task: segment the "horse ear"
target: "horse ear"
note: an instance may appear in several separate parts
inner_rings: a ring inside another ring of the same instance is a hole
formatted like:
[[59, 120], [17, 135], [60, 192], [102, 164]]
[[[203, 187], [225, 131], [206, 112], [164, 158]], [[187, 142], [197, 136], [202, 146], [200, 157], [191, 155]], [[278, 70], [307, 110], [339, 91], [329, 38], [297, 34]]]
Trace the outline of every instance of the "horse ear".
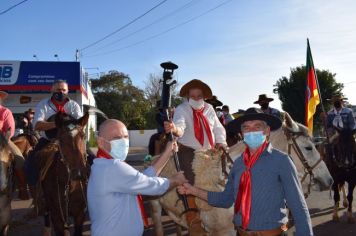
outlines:
[[288, 112], [285, 112], [284, 116], [285, 120], [285, 124], [288, 129], [294, 132], [298, 132], [299, 131], [299, 127], [294, 121], [291, 117]]
[[78, 124], [83, 127], [88, 123], [89, 115], [88, 111], [87, 113], [86, 111], [85, 115], [77, 120]]

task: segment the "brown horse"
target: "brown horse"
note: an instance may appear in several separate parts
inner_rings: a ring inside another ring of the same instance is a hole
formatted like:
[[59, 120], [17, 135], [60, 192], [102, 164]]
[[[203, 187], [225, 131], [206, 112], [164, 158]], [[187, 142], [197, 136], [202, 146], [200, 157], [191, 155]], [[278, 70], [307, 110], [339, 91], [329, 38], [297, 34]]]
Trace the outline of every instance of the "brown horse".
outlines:
[[331, 140], [331, 144], [325, 146], [327, 155], [326, 156], [326, 161], [331, 174], [334, 180], [332, 187], [334, 194], [334, 204], [333, 221], [339, 221], [339, 216], [338, 214], [340, 198], [339, 190], [344, 187], [345, 182], [349, 183], [348, 184], [348, 188], [347, 201], [344, 200], [343, 206], [347, 208], [347, 219], [349, 223], [355, 223], [355, 218], [352, 211], [353, 193], [354, 189], [356, 185], [356, 143], [353, 135], [353, 131], [346, 129], [339, 130], [335, 128], [336, 134], [332, 136]]
[[35, 135], [27, 134], [21, 134], [17, 136], [12, 138], [13, 143], [18, 147], [22, 154], [24, 158], [27, 158], [28, 154], [38, 142], [38, 140]]
[[8, 145], [8, 141], [9, 132], [7, 132], [6, 137], [0, 132], [0, 236], [6, 236], [8, 233], [9, 226], [11, 219], [11, 206], [12, 184], [12, 179], [13, 161], [14, 159], [12, 154]]
[[79, 119], [73, 119], [58, 112], [55, 119], [56, 126], [58, 131], [56, 139], [47, 145], [44, 149], [37, 153], [36, 158], [40, 168], [40, 184], [43, 191], [43, 195], [45, 202], [45, 208], [49, 213], [54, 229], [56, 235], [69, 235], [69, 217], [73, 216], [74, 226], [74, 235], [78, 236], [82, 235], [82, 228], [87, 211], [86, 192], [87, 181], [89, 172], [89, 168], [86, 163], [86, 152], [84, 128], [88, 121], [89, 115], [88, 113]]

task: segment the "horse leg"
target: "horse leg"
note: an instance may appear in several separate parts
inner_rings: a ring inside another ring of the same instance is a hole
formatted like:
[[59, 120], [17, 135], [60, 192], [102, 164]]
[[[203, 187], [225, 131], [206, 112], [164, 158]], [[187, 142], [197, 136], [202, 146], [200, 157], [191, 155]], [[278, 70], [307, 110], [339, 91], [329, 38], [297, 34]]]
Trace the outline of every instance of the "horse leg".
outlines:
[[85, 216], [84, 212], [81, 212], [75, 216], [74, 217], [74, 236], [82, 236], [83, 234], [82, 235], [83, 229], [83, 225], [85, 220]]
[[340, 187], [342, 192], [343, 198], [343, 205], [346, 209], [347, 208], [349, 203], [347, 199], [347, 196], [345, 188], [345, 183], [343, 183]]
[[7, 236], [8, 234], [9, 229], [9, 225], [8, 224], [4, 226], [0, 233], [1, 236]]
[[353, 223], [351, 224], [355, 223], [355, 216], [354, 218], [352, 210], [353, 196], [353, 191], [355, 187], [355, 185], [356, 183], [349, 183], [348, 186], [348, 197], [347, 195], [348, 202], [349, 204], [347, 213], [348, 217], [348, 223]]
[[164, 231], [163, 227], [162, 220], [161, 216], [162, 210], [161, 204], [160, 204], [158, 199], [152, 199], [154, 200], [150, 200], [149, 203], [151, 207], [152, 220], [154, 225], [155, 233], [156, 236], [162, 236], [164, 235]]
[[334, 204], [335, 204], [334, 206], [333, 215], [332, 217], [334, 221], [338, 221], [340, 220], [338, 215], [339, 205], [340, 198], [339, 191], [338, 183], [336, 181], [333, 183], [334, 197]]
[[43, 217], [44, 217], [44, 226], [42, 236], [51, 236], [51, 230], [52, 232], [50, 221], [50, 217], [48, 212], [46, 212]]

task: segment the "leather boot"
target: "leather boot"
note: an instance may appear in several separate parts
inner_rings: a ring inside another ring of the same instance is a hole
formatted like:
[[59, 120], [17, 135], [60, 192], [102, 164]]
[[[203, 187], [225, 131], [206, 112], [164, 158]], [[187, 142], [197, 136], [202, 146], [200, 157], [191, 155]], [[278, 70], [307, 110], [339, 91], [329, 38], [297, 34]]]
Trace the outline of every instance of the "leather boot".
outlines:
[[20, 170], [15, 170], [15, 174], [17, 179], [18, 189], [18, 198], [22, 200], [27, 200], [29, 199], [29, 195], [28, 193], [26, 180], [25, 175], [23, 170], [19, 169]]
[[[188, 230], [190, 236], [200, 236], [207, 235], [207, 233], [202, 226], [202, 223], [200, 217], [199, 211], [189, 211], [185, 213], [186, 215], [187, 224], [189, 228]], [[187, 197], [188, 205], [190, 209], [197, 209], [197, 206], [195, 202], [195, 197], [191, 195], [188, 195]]]

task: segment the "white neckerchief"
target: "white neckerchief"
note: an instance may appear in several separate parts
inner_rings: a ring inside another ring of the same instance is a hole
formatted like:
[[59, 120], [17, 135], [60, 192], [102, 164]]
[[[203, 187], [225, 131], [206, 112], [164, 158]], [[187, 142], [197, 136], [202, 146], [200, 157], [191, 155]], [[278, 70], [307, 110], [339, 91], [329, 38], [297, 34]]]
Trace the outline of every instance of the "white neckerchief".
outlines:
[[333, 126], [340, 128], [343, 128], [344, 127], [342, 119], [340, 114], [342, 110], [342, 107], [339, 112], [334, 108], [333, 111], [335, 115], [334, 119], [333, 120]]

